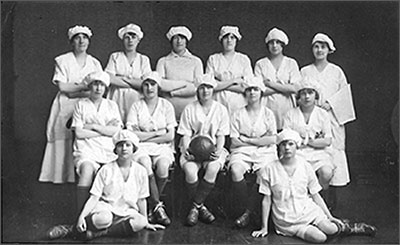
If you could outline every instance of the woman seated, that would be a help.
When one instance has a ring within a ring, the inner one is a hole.
[[[84,98],[78,101],[74,109],[71,128],[75,131],[74,151],[73,154],[77,173],[79,177],[77,188],[77,196],[78,212],[80,212],[82,207],[89,195],[89,191],[94,177],[99,168],[104,164],[112,161],[117,158],[113,151],[112,136],[123,127],[117,104],[113,101],[103,98],[110,83],[110,76],[105,72],[96,72],[88,75],[88,85],[90,92],[89,98]]]
[[[113,136],[112,141],[115,146],[114,151],[119,157],[115,160],[105,165],[100,169],[95,178],[90,192],[90,196],[78,218],[76,226],[68,226],[64,225],[56,226],[50,229],[47,234],[50,239],[54,239],[64,237],[68,235],[77,238],[88,240],[101,236],[126,236],[131,235],[145,228],[151,230],[164,229],[164,226],[157,224],[149,224],[147,218],[147,206],[146,199],[149,195],[149,190],[146,169],[132,159],[139,146],[139,139],[135,134],[128,130],[121,130]]]
[[[320,88],[317,82],[311,79],[304,79],[298,84],[299,88],[296,99],[297,98],[299,106],[288,111],[283,119],[283,128],[289,128],[298,132],[303,140],[299,150],[298,154],[304,157],[311,165],[316,172],[320,183],[324,190],[328,189],[330,181],[333,175],[334,165],[333,165],[330,153],[330,147],[332,139],[331,125],[328,113],[324,110],[316,105],[316,101],[318,100]]]
[[[229,152],[224,148],[225,138],[229,133],[230,130],[228,110],[223,105],[213,100],[213,93],[214,89],[217,85],[217,83],[211,74],[207,74],[196,80],[197,94],[197,100],[186,106],[182,114],[177,133],[182,135],[180,146],[181,152],[180,165],[185,175],[185,182],[187,189],[189,199],[192,203],[187,219],[187,225],[192,226],[197,224],[199,218],[206,223],[210,223],[215,220],[215,216],[208,210],[204,204],[207,197],[214,187],[218,172],[224,168],[225,162]],[[216,148],[209,160],[203,161],[196,160],[189,150],[189,143],[197,136],[206,136],[211,139]],[[202,180],[198,181],[198,171],[203,168],[206,170]]]
[[[232,186],[233,192],[236,197],[235,203],[241,206],[245,206],[243,214],[234,221],[235,225],[240,228],[247,226],[250,221],[250,215],[253,211],[258,201],[262,201],[258,198],[258,185],[256,182],[249,193],[245,177],[245,173],[257,173],[261,167],[277,158],[275,142],[276,142],[276,126],[275,117],[272,111],[266,107],[262,105],[261,100],[265,87],[261,77],[254,77],[245,81],[246,88],[244,94],[248,104],[234,112],[231,117],[231,148],[230,146],[231,154],[228,166],[231,173],[233,183]]]
[[[297,157],[297,150],[301,144],[302,139],[296,131],[289,129],[284,129],[278,136],[277,140],[279,155],[279,160],[276,160],[264,166],[260,171],[260,187],[259,192],[264,195],[262,203],[262,226],[260,230],[251,232],[253,237],[263,237],[268,235],[268,221],[271,209],[276,232],[281,235],[288,236],[295,236],[309,242],[318,243],[323,243],[331,236],[342,234],[375,235],[376,231],[376,227],[361,223],[351,223],[340,220],[332,216],[325,203],[318,192],[322,189],[310,164],[301,157]]]
[[[127,129],[131,130],[139,137],[141,150],[144,154],[135,154],[137,161],[145,167],[149,176],[150,194],[149,202],[152,212],[151,218],[154,218],[159,224],[168,225],[172,222],[167,215],[163,203],[159,200],[161,195],[167,182],[170,167],[173,163],[174,159],[174,144],[175,128],[177,124],[175,117],[175,112],[172,104],[165,99],[159,97],[161,78],[157,72],[152,72],[144,76],[141,88],[143,98],[132,105],[127,118]]]

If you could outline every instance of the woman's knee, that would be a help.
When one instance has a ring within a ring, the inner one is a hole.
[[[143,156],[138,159],[139,164],[140,164],[144,167],[146,168],[148,175],[151,175],[153,173],[152,166],[152,162],[150,157],[146,156]]]
[[[244,177],[244,173],[245,175],[246,169],[239,163],[233,163],[230,168],[231,175],[232,177],[232,181],[236,182],[241,181]]]
[[[331,179],[333,176],[333,170],[332,168],[327,166],[324,166],[319,169],[318,169],[317,173],[320,180],[326,183],[328,183]]]
[[[94,226],[98,229],[104,229],[109,227],[110,226],[111,226],[113,220],[113,216],[111,212],[107,211],[101,211],[103,212],[99,212],[92,215],[92,221]]]
[[[329,235],[333,235],[337,233],[339,229],[339,227],[334,223],[329,220],[325,220],[323,221],[322,221],[318,224],[318,228],[324,232],[325,234]]]
[[[91,186],[93,179],[95,175],[96,171],[95,167],[94,167],[92,162],[83,162],[79,167],[79,177],[78,186]]]
[[[160,158],[156,163],[156,173],[158,177],[163,178],[167,178],[168,176],[169,170],[170,164],[171,166],[171,162],[170,160],[165,158]]]
[[[220,164],[217,162],[211,162],[207,165],[204,177],[205,180],[211,183],[214,183],[216,180],[218,174],[221,168]]]
[[[309,226],[309,227],[306,231],[304,235],[304,240],[315,243],[324,243],[327,239],[327,238],[326,234],[316,227],[314,226]]]
[[[182,166],[183,172],[184,170],[186,182],[191,183],[195,182],[198,178],[198,174],[199,168],[194,162],[187,162]]]

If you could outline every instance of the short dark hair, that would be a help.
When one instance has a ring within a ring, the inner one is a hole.
[[[305,90],[313,90],[315,93],[315,99],[318,100],[319,100],[320,97],[319,96],[318,90],[317,92],[315,89],[309,88],[304,88],[299,90],[298,91],[296,94],[296,100],[299,100],[300,98],[300,93]]]

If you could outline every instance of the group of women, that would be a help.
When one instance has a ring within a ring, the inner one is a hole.
[[[87,53],[92,32],[87,26],[74,26],[69,29],[68,36],[73,50],[57,57],[53,82],[60,89],[53,103],[47,127],[47,143],[39,181],[56,183],[75,182],[75,169],[79,178],[77,187],[78,211],[82,211],[76,227],[81,232],[93,227],[99,230],[111,227],[110,214],[102,215],[94,213],[98,208],[91,199],[95,195],[97,202],[101,195],[111,195],[118,188],[116,195],[127,195],[123,187],[104,186],[106,180],[97,180],[100,170],[104,179],[110,178],[103,166],[111,162],[117,162],[126,183],[129,179],[129,171],[122,171],[128,166],[123,155],[125,151],[120,142],[134,148],[129,157],[142,166],[147,176],[146,183],[148,189],[123,200],[148,198],[150,210],[148,220],[163,226],[154,226],[143,223],[141,227],[155,229],[169,225],[171,221],[160,198],[167,181],[169,168],[175,159],[175,133],[181,136],[179,144],[180,155],[179,163],[185,175],[185,183],[191,203],[186,221],[188,225],[194,225],[200,220],[206,223],[212,223],[216,219],[203,203],[213,188],[219,171],[226,168],[231,172],[233,188],[239,202],[247,201],[243,214],[234,221],[237,227],[247,226],[258,192],[270,196],[276,193],[267,190],[265,185],[274,190],[268,170],[271,163],[287,160],[281,144],[294,139],[279,140],[278,133],[291,129],[299,134],[302,143],[296,142],[299,156],[307,162],[306,169],[312,168],[318,178],[318,184],[309,176],[310,183],[298,181],[298,189],[312,187],[312,194],[317,193],[321,186],[326,189],[330,186],[343,186],[350,182],[345,150],[345,137],[344,124],[355,119],[350,88],[340,67],[328,61],[328,54],[335,51],[334,42],[325,34],[319,33],[312,39],[311,48],[315,59],[313,63],[300,69],[295,59],[285,56],[283,50],[289,43],[289,37],[281,30],[274,28],[267,33],[265,40],[268,55],[256,62],[253,71],[250,59],[247,55],[236,51],[236,46],[242,37],[237,26],[222,26],[218,37],[223,51],[209,56],[205,71],[201,59],[190,53],[187,46],[192,37],[191,31],[185,26],[175,26],[170,28],[166,35],[172,47],[171,52],[157,61],[156,71],[152,71],[149,58],[137,52],[137,47],[144,35],[140,27],[134,23],[120,28],[117,33],[123,44],[123,50],[111,54],[104,71],[99,61]],[[209,137],[216,149],[207,161],[197,161],[188,149],[191,140],[199,135]],[[306,232],[302,227],[302,235],[293,230],[279,229],[280,233],[286,235],[297,235],[307,240],[321,241]],[[259,178],[249,194],[244,177],[247,172],[256,173]],[[137,232],[137,216],[112,212],[111,216],[130,216],[130,227]],[[326,206],[317,215],[342,224],[333,218]],[[301,215],[296,205],[286,205],[292,215]],[[111,200],[109,209],[114,210],[119,201]],[[199,181],[198,171],[204,167],[206,173]],[[290,197],[295,202],[297,197],[306,198],[302,192]],[[135,208],[147,219],[147,209]],[[264,236],[266,231],[255,232],[254,236]],[[54,231],[52,237],[59,237],[60,229]],[[115,140],[116,134],[126,140]],[[307,225],[316,221],[307,219]],[[226,138],[230,138],[230,143],[226,144]],[[294,226],[287,222],[283,226]],[[84,220],[91,213],[90,220]]]

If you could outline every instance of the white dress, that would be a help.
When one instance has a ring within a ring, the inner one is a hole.
[[[63,93],[58,92],[52,104],[46,130],[47,142],[43,159],[39,181],[43,182],[64,183],[68,182],[72,183],[75,182],[75,175],[72,151],[73,137],[71,130],[67,129],[66,124],[68,120],[72,117],[74,107],[79,98],[69,98]],[[92,72],[98,71],[102,71],[101,63],[97,59],[88,54],[84,67],[80,67],[76,60],[75,55],[71,52],[55,57],[55,70],[52,82],[58,81],[64,83],[81,83],[85,76]]]
[[[102,99],[101,103],[98,110],[92,101],[88,98],[84,98],[79,100],[75,107],[73,114],[73,118],[71,128],[83,128],[85,124],[98,124],[104,126],[110,125],[111,123],[122,128],[122,123],[117,104],[113,101],[106,99]],[[112,141],[112,137],[106,136],[99,136],[97,137],[85,138],[83,139],[75,138],[74,145],[74,151],[73,153],[75,165],[78,171],[81,164],[86,161],[90,162],[103,164],[111,162],[117,158],[113,151],[114,149],[114,145]]]
[[[300,70],[303,77],[310,77],[318,81],[321,86],[321,93],[319,103],[321,104],[327,100],[333,109],[328,112],[330,117],[333,138],[332,145],[332,149],[333,161],[336,167],[333,178],[330,183],[333,186],[344,186],[350,182],[350,178],[348,164],[345,151],[345,123],[355,120],[355,115],[353,102],[350,88],[343,70],[338,66],[329,62],[328,64],[322,72],[318,71],[314,64],[307,65]]]
[[[272,136],[277,134],[275,117],[272,111],[266,107],[262,107],[257,119],[253,122],[244,106],[231,114],[231,129],[230,138],[237,138],[241,135],[248,137],[260,137],[266,135]],[[230,167],[233,163],[238,162],[243,163],[246,169],[256,171],[269,162],[277,159],[276,145],[273,144],[268,146],[260,146],[250,145],[231,148],[230,160],[227,167]]]
[[[295,131],[304,136],[307,135],[307,137],[315,139],[318,137],[325,138],[332,138],[332,133],[329,116],[327,112],[321,108],[317,106],[315,106],[310,116],[308,124],[306,122],[304,116],[299,107],[293,108],[287,112],[283,119],[283,128],[289,128]],[[324,165],[330,166],[333,170],[335,167],[333,161],[332,163],[331,148],[329,146],[322,149],[317,149],[310,146],[305,147],[297,150],[297,155],[305,158],[311,165],[315,172]]]
[[[268,57],[263,58],[257,61],[255,65],[254,72],[255,76],[262,77],[263,81],[264,80],[268,79],[275,83],[279,82],[283,84],[294,84],[298,83],[301,79],[299,68],[297,62],[292,58],[284,56],[280,67],[276,70],[271,62]],[[277,124],[277,128],[278,130],[282,129],[282,118],[285,113],[290,109],[296,107],[296,102],[294,94],[290,95],[286,95],[281,93],[276,93],[262,98],[263,104],[265,105],[273,111],[275,115]]]
[[[138,53],[132,63],[129,62],[124,52],[120,51],[119,52],[115,52],[110,55],[108,63],[105,69],[105,71],[116,76],[127,76],[133,78],[141,79],[144,74],[151,72],[150,59],[146,56],[142,54]],[[140,93],[132,88],[119,88],[115,86],[111,85],[108,95],[108,98],[116,102],[118,105],[123,122],[126,122],[126,118],[132,104],[140,99]]]
[[[136,162],[132,161],[128,178],[125,182],[121,171],[116,161],[113,161],[103,166],[97,173],[91,188],[90,194],[98,197],[101,199],[90,213],[94,213],[104,211],[109,211],[116,215],[121,217],[134,216],[139,210],[137,203],[139,199],[147,198],[149,195],[149,189],[147,172],[145,168]]]
[[[151,115],[145,101],[142,99],[134,103],[131,108],[128,114],[127,121],[126,125],[127,129],[134,131],[135,130],[146,132],[156,131],[162,129],[174,129],[177,125],[175,114],[173,106],[170,102],[163,98],[158,98],[158,102],[154,111]],[[174,146],[173,141],[169,143],[163,143],[145,142],[141,141],[139,145],[140,150],[144,151],[149,155],[153,157],[162,156],[167,158],[172,161],[174,161]]]
[[[215,76],[220,76],[227,77],[228,79],[248,77],[254,76],[253,75],[250,58],[246,55],[236,51],[231,61],[229,61],[224,57],[222,53],[217,53],[210,56],[207,61],[206,72]],[[214,93],[215,100],[226,106],[230,114],[234,111],[246,105],[246,101],[243,94],[230,91],[226,90],[222,90]]]

